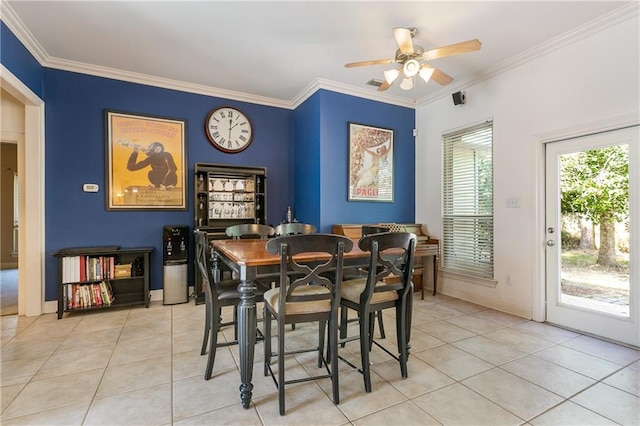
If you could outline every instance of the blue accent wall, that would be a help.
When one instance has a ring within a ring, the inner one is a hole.
[[[269,223],[279,223],[281,214],[290,202],[291,134],[293,111],[240,102],[57,70],[45,69],[46,105],[46,156],[45,161],[46,205],[46,300],[56,299],[57,264],[52,255],[61,248],[90,246],[117,245],[124,247],[155,247],[151,260],[152,276],[151,289],[162,289],[162,226],[167,225],[188,225],[192,231],[194,218],[193,181],[194,163],[199,162],[267,167],[267,217]],[[187,120],[188,211],[106,211],[105,190],[105,110],[111,110]],[[249,148],[239,154],[226,154],[214,148],[205,135],[204,126],[206,116],[212,109],[223,105],[237,107],[247,114],[254,127],[254,139]],[[98,183],[102,189],[97,193],[84,193],[82,187],[83,183]]]
[[[4,22],[0,22],[0,56],[2,64],[6,68],[39,97],[43,100],[43,69],[38,62],[10,30]]]
[[[297,109],[294,119],[294,158],[295,180],[294,187],[296,212],[305,212],[297,215],[300,221],[310,220],[322,232],[330,232],[334,223],[367,223],[386,222],[411,223],[415,221],[415,140],[412,133],[415,126],[415,111],[411,109],[320,89]],[[348,126],[350,122],[391,129],[394,133],[394,202],[348,201],[348,175],[349,171]]]
[[[194,204],[192,191],[194,164],[200,162],[267,167],[268,223],[275,225],[283,220],[288,205],[292,205],[298,220],[316,225],[321,232],[330,232],[333,223],[366,223],[386,221],[413,222],[415,209],[414,190],[415,153],[412,132],[415,125],[415,110],[319,89],[294,111],[284,109],[183,92],[42,67],[3,23],[1,63],[45,101],[45,300],[55,300],[57,296],[57,264],[53,254],[61,248],[112,245],[127,247],[155,247],[151,260],[151,289],[162,289],[162,226],[167,225],[187,225],[193,230]],[[105,110],[187,120],[187,211],[106,211],[105,206]],[[394,203],[347,202],[348,170],[348,121],[392,129],[394,133]],[[238,154],[226,154],[215,149],[205,136],[204,125],[207,114],[218,106],[234,106],[246,113],[254,125],[254,137],[251,147]],[[84,193],[82,187],[83,183],[96,183],[100,185],[99,193]]]
[[[293,185],[294,195],[293,206],[295,218],[300,222],[314,224],[320,231],[321,217],[320,203],[321,177],[320,171],[321,167],[320,144],[320,98],[317,93],[310,97],[297,108],[294,113],[293,136],[295,143],[293,151]]]

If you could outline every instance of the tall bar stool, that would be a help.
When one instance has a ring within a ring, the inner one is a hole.
[[[326,378],[330,378],[332,382],[333,402],[339,404],[338,367],[337,349],[338,313],[340,287],[343,275],[343,253],[351,251],[354,242],[343,236],[316,233],[277,237],[267,242],[267,252],[280,255],[280,268],[279,287],[267,291],[264,296],[264,374],[272,376],[278,390],[279,409],[280,415],[285,415],[285,387],[290,384]],[[294,380],[285,380],[285,356],[312,351],[318,351],[318,369],[323,367],[327,373]],[[285,351],[285,324],[319,322],[318,345],[310,348],[289,348]],[[314,259],[322,258],[321,253],[326,255],[327,260],[318,260],[308,264],[297,262],[293,256],[314,253]],[[271,319],[277,321],[277,350],[272,352],[271,339]],[[328,362],[324,354],[325,331],[328,322],[328,352],[331,358]],[[277,372],[272,371],[272,357],[277,357]]]
[[[367,277],[344,281],[341,287],[341,306],[357,311],[359,322],[359,335],[343,338],[346,334],[346,322],[341,322],[341,343],[356,340],[360,341],[361,363],[361,372],[364,378],[365,392],[371,392],[369,354],[374,343],[399,362],[402,377],[407,378],[407,367],[412,309],[413,285],[411,278],[417,237],[413,233],[399,232],[389,232],[370,235],[359,240],[360,249],[371,253]],[[374,340],[373,325],[375,313],[390,308],[395,308],[397,339],[397,353],[392,353]],[[391,283],[385,283],[384,278],[392,275],[396,277]]]

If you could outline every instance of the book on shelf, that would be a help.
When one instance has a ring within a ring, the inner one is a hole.
[[[110,283],[107,281],[101,281],[100,283],[86,284],[71,284],[67,285],[64,294],[64,305],[67,310],[82,309],[94,307],[110,306],[115,299]]]
[[[92,256],[81,255],[77,256],[65,256],[62,261],[62,283],[67,284],[76,282],[97,281],[114,278],[115,256]]]

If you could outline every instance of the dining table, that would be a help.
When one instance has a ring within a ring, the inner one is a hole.
[[[238,288],[240,299],[237,309],[239,355],[241,383],[239,389],[243,408],[249,408],[252,396],[253,385],[252,381],[257,321],[255,292],[257,287],[254,281],[263,278],[268,278],[272,281],[277,280],[280,264],[280,255],[267,253],[266,246],[268,240],[262,239],[215,239],[210,241],[213,255],[212,266],[214,275],[221,272],[221,262],[237,274],[240,281]],[[343,263],[345,269],[367,267],[370,260],[370,252],[361,250],[358,246],[358,240],[354,239],[353,249],[349,253],[344,253]],[[296,256],[296,261],[309,263],[327,260],[327,255],[323,253],[303,253]]]

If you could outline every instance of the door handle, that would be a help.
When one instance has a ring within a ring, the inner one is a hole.
[[[555,246],[555,241],[553,240],[547,240],[546,245],[550,247]]]

